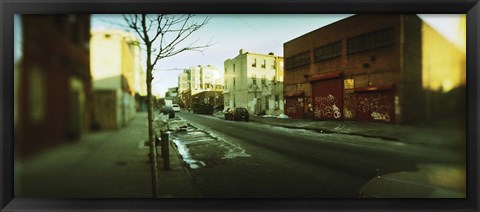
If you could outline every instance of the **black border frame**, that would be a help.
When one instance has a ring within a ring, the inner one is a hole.
[[[256,211],[261,210],[306,211],[330,210],[341,211],[370,211],[374,210],[409,211],[479,211],[479,171],[480,152],[478,141],[480,133],[479,120],[480,79],[478,74],[479,66],[479,40],[480,32],[479,23],[480,5],[477,0],[326,0],[183,0],[116,0],[45,0],[41,1],[29,0],[0,0],[0,46],[1,50],[0,93],[1,100],[0,109],[0,211],[24,211],[28,210],[43,211],[86,211],[118,210],[127,211],[172,211],[209,211],[214,210],[243,211],[247,210]],[[305,13],[350,14],[355,13],[415,13],[419,14],[438,13],[448,14],[455,13],[467,13],[467,145],[467,199],[364,199],[360,200],[352,199],[30,199],[13,197],[13,71],[14,64],[13,45],[13,16],[15,14],[106,13],[192,13],[207,14],[244,13],[248,14]]]

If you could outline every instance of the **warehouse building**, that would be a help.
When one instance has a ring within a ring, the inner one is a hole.
[[[292,118],[323,120],[350,120],[364,122],[407,123],[430,122],[439,118],[456,117],[465,117],[465,52],[459,47],[447,40],[417,16],[400,14],[390,15],[370,15],[355,15],[323,27],[284,43],[285,71],[284,87],[285,113]],[[465,30],[458,30],[465,36]]]

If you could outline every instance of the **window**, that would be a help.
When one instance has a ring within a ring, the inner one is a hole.
[[[252,67],[256,67],[256,58],[254,58],[254,63],[252,63]]]
[[[264,58],[263,65],[262,63],[261,68],[266,68],[266,60]]]
[[[286,69],[290,69],[310,64],[310,52],[308,51],[305,52],[291,57],[290,57],[286,59]]]
[[[266,85],[266,76],[263,76],[261,79],[261,83],[262,85]]]
[[[350,54],[377,48],[393,45],[394,41],[393,30],[393,28],[388,28],[390,29],[386,29],[355,37],[348,40],[348,54]]]
[[[318,48],[314,50],[314,55],[315,61],[320,61],[338,57],[341,56],[341,42],[336,42],[338,43],[331,44]]]
[[[252,84],[257,84],[256,81],[256,75],[252,75]]]
[[[271,66],[272,69],[276,69],[276,66],[275,61]]]

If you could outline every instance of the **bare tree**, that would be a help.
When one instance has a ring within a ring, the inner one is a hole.
[[[196,45],[196,42],[187,43],[187,38],[207,24],[210,18],[206,18],[200,21],[198,21],[193,18],[196,15],[188,14],[179,15],[169,14],[130,14],[128,15],[123,15],[123,18],[130,29],[134,30],[141,39],[146,51],[146,75],[147,95],[148,117],[148,133],[149,139],[152,180],[152,190],[154,198],[158,198],[158,178],[157,159],[154,128],[153,127],[153,112],[152,89],[153,71],[158,62],[164,58],[171,57],[185,51],[200,51],[211,45],[209,43],[205,45]]]

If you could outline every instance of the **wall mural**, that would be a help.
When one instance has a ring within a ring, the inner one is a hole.
[[[340,109],[336,106],[336,98],[331,93],[327,96],[319,97],[315,97],[315,103],[314,114],[315,118],[321,118],[323,117],[339,119],[341,115]]]

